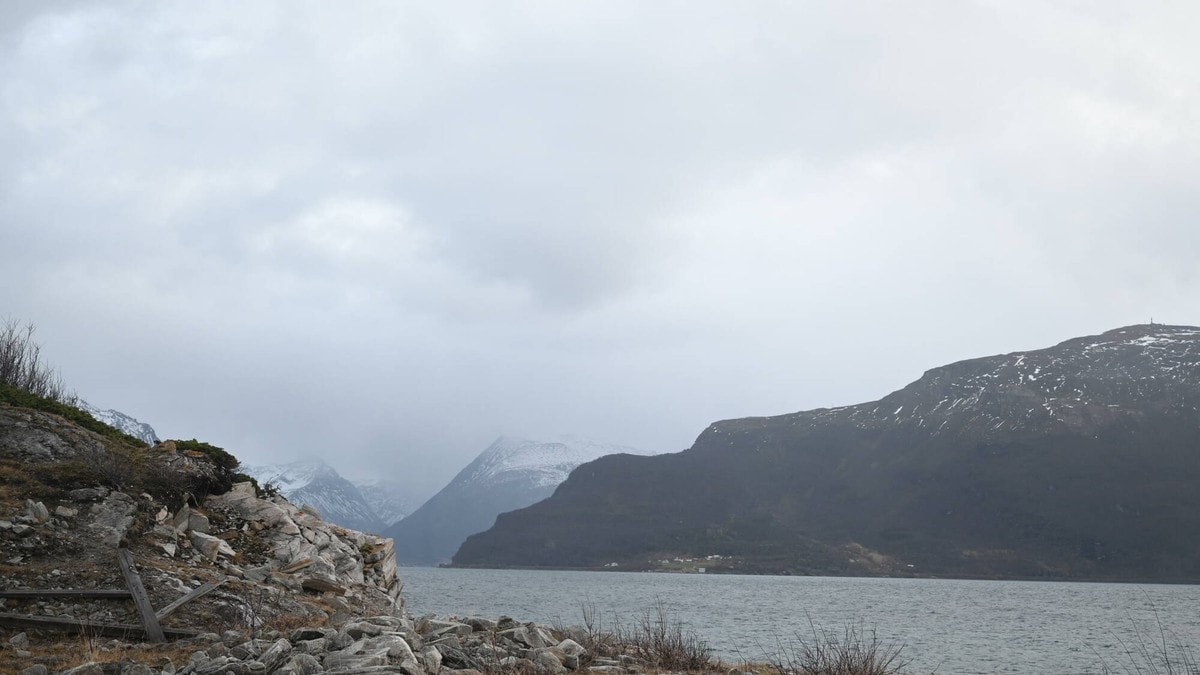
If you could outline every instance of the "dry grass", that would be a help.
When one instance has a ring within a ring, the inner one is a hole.
[[[91,662],[100,663],[118,662],[125,659],[154,666],[164,665],[168,659],[178,668],[185,664],[192,653],[201,648],[193,645],[185,647],[170,645],[119,645],[107,638],[85,635],[78,635],[73,637],[66,636],[38,640],[30,644],[27,650],[31,656],[18,658],[12,649],[0,650],[0,675],[14,675],[24,669],[37,664],[45,665],[50,672],[58,672]]]

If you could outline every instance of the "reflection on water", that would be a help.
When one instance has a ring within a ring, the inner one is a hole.
[[[881,642],[903,644],[911,673],[1098,673],[1105,662],[1113,672],[1137,672],[1125,651],[1145,644],[1157,654],[1163,628],[1170,644],[1180,643],[1200,652],[1200,586],[903,579],[697,575],[636,573],[402,568],[400,572],[410,613],[494,617],[502,615],[545,623],[581,624],[584,604],[593,606],[610,626],[616,620],[628,625],[661,602],[672,615],[709,642],[725,660],[762,660],[798,634],[812,634],[810,624],[840,634],[848,622],[875,630]]]

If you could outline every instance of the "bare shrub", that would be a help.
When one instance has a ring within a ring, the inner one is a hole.
[[[33,324],[21,325],[9,317],[0,328],[0,381],[41,397],[48,398],[69,405],[76,405],[78,398],[74,393],[67,390],[58,371],[42,360],[40,345],[32,339],[36,329]]]
[[[880,642],[874,629],[867,629],[860,625],[847,624],[841,634],[818,628],[809,618],[811,636],[796,634],[798,644],[786,647],[781,645],[780,652],[771,662],[771,666],[781,675],[899,675],[909,663],[901,657],[903,645]]]
[[[1200,675],[1200,663],[1194,650],[1175,634],[1164,626],[1156,608],[1151,603],[1158,634],[1156,638],[1145,635],[1136,624],[1131,622],[1137,640],[1136,644],[1130,644],[1118,637],[1117,641],[1123,648],[1125,660],[1112,663],[1105,659],[1101,659],[1101,672],[1107,675],[1111,673],[1121,673],[1141,675]]]
[[[102,446],[84,450],[80,454],[80,460],[96,481],[119,492],[135,482],[137,471],[132,460],[125,454],[107,449]]]
[[[582,605],[583,628],[585,632],[584,647],[588,655],[611,656],[616,655],[616,645],[617,639],[613,632],[605,631],[602,613],[597,610],[594,603],[589,601]]]
[[[645,613],[631,630],[625,631],[618,627],[616,640],[623,651],[654,667],[671,670],[696,671],[711,670],[718,665],[708,644],[691,631],[685,631],[681,620],[669,616],[663,604],[659,601],[654,609]]]

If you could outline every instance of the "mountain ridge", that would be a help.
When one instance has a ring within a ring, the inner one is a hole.
[[[1018,577],[1171,579],[1200,577],[1200,501],[1186,485],[1200,478],[1200,328],[1157,324],[1127,327],[1065,341],[1048,348],[964,360],[931,369],[910,384],[871,403],[713,422],[683,453],[650,458],[605,458],[582,466],[545,502],[499,517],[493,529],[468,538],[454,558],[454,565],[599,567],[614,561],[625,568],[656,569],[655,557],[722,555],[711,571]]]

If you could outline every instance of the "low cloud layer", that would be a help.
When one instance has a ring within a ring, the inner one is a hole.
[[[384,3],[15,3],[0,7],[0,313],[36,323],[47,353],[84,397],[150,421],[166,437],[202,437],[254,462],[322,455],[354,474],[403,476],[435,489],[500,433],[535,436],[570,432],[659,451],[683,450],[711,420],[873,400],[947,361],[1025,348],[1147,320],[1200,324],[1200,216],[1197,45],[1188,31],[1200,10],[1186,3],[1143,6],[934,2],[915,5],[664,3],[441,3],[425,6]]]

